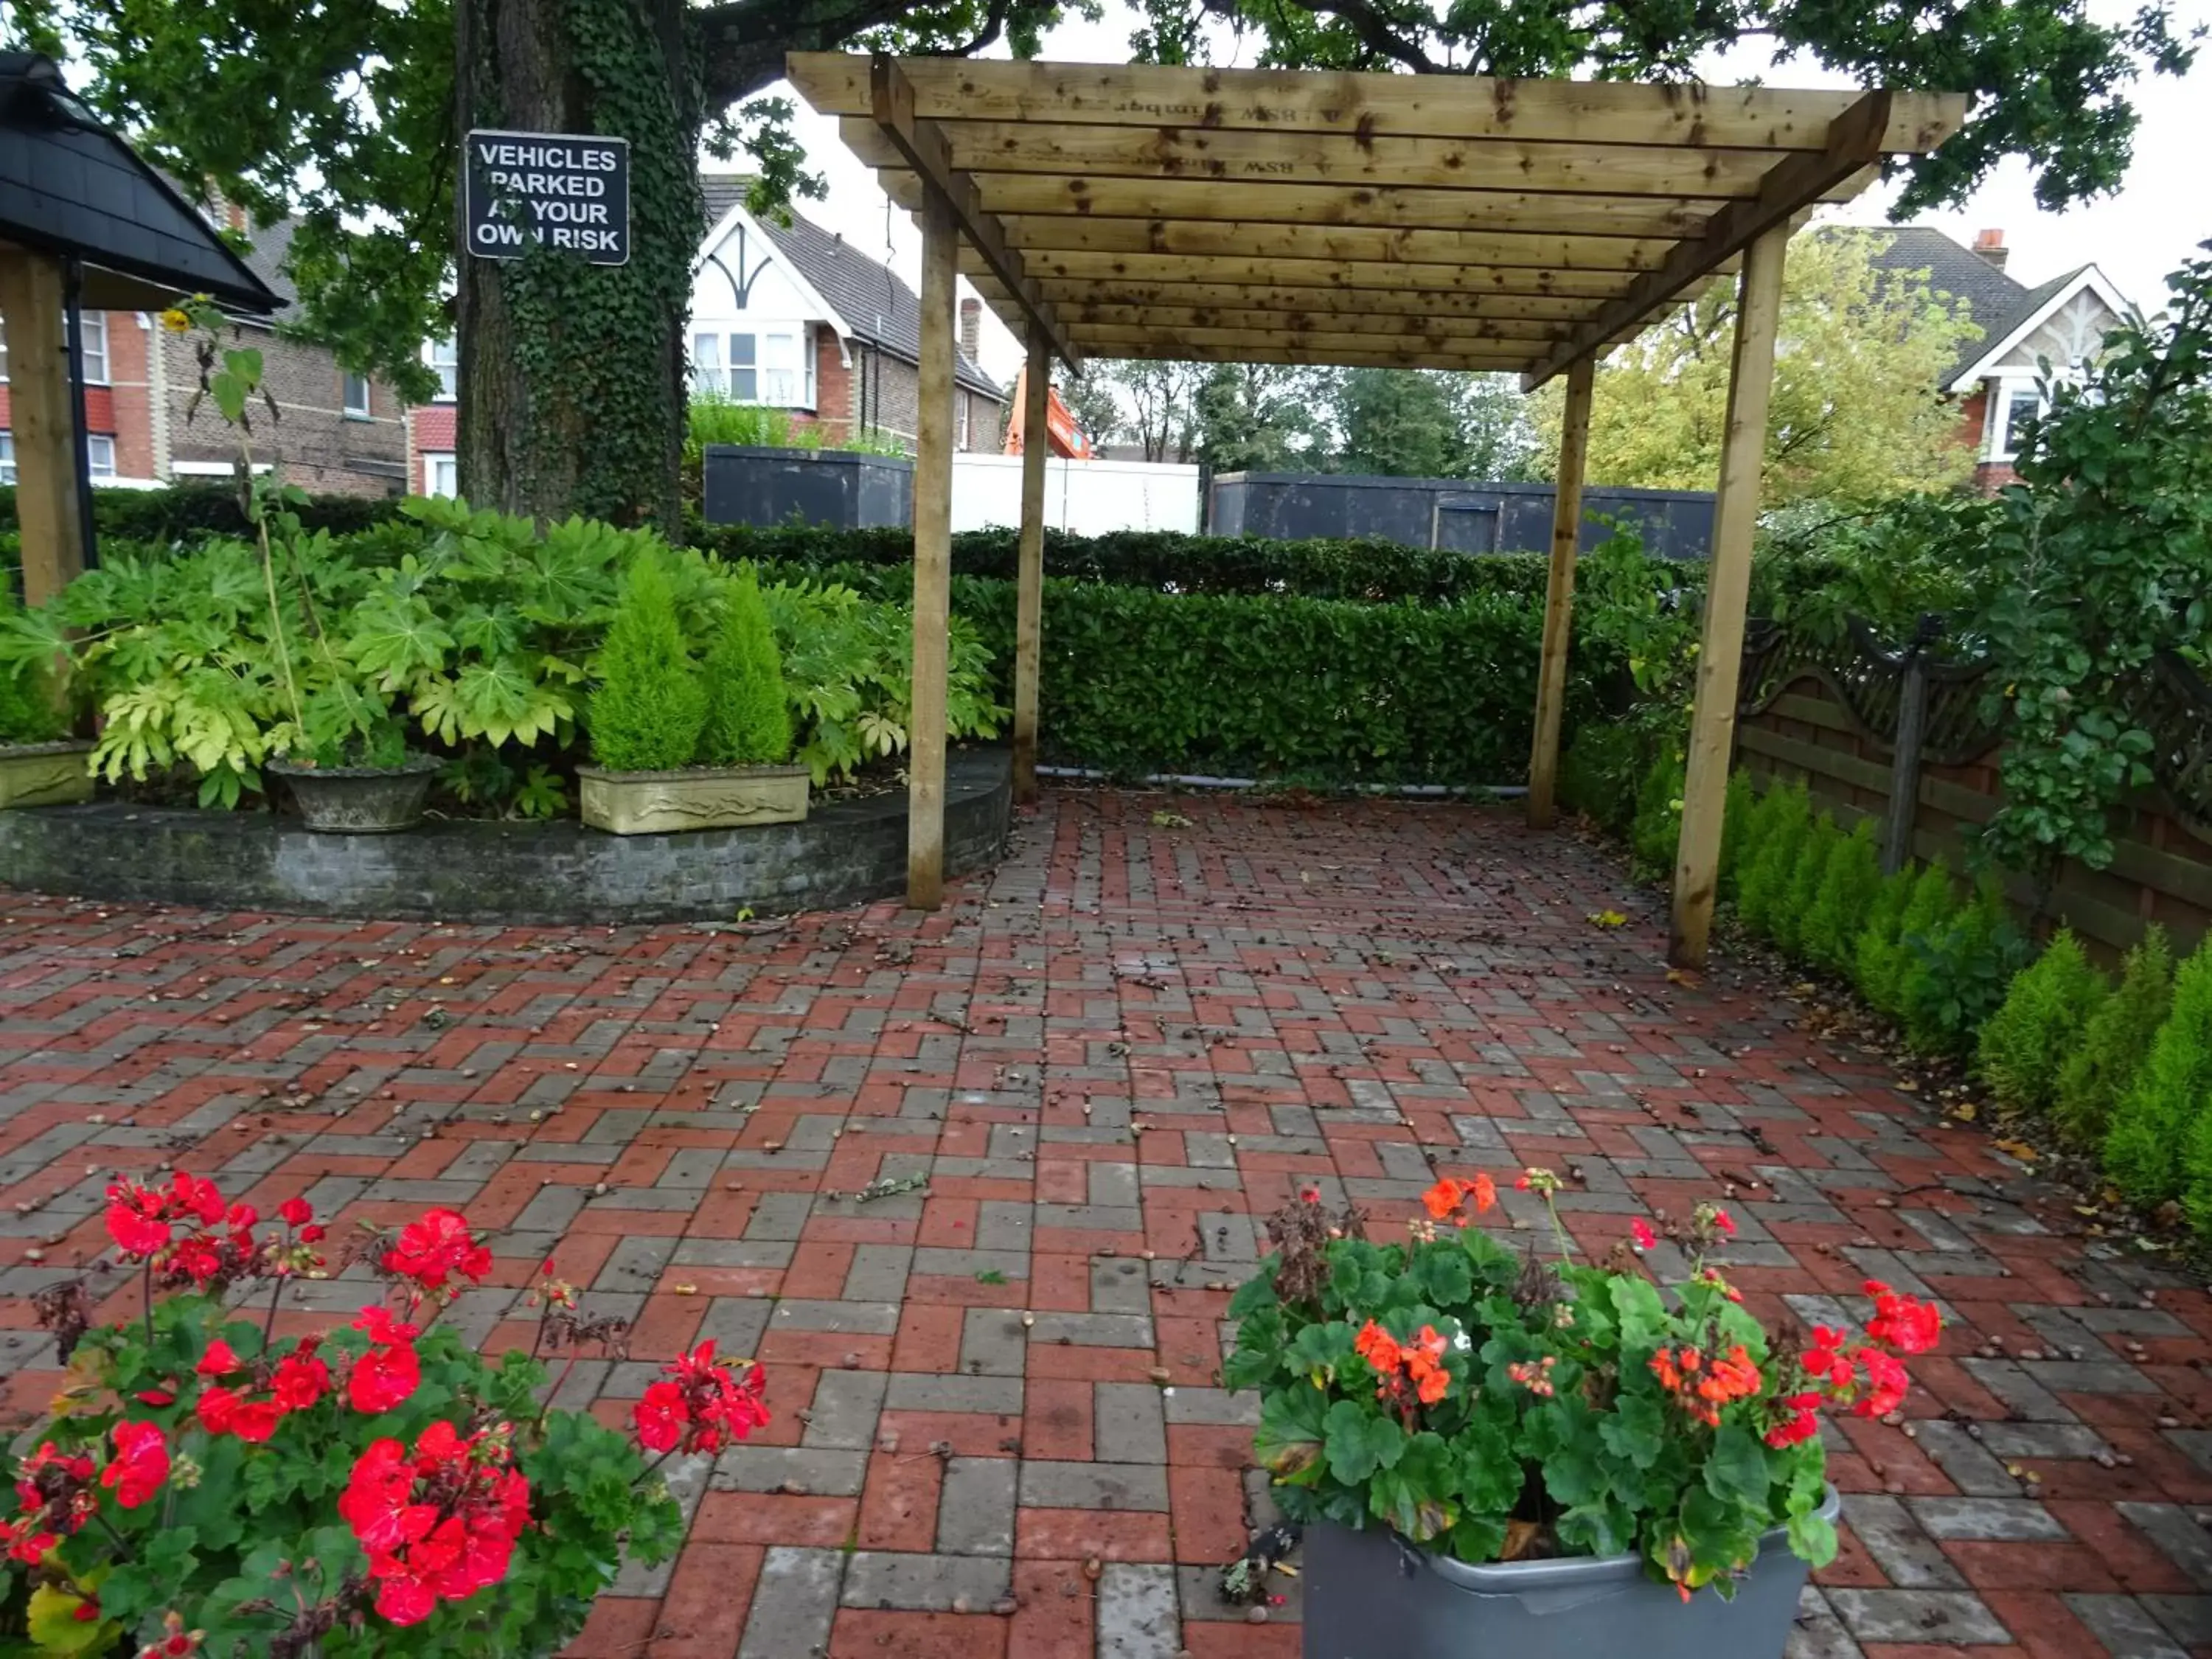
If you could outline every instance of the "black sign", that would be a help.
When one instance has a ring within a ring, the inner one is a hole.
[[[629,143],[622,137],[479,130],[468,133],[464,172],[465,221],[470,253],[489,258],[520,258],[530,241],[577,253],[592,264],[625,264],[629,258]]]

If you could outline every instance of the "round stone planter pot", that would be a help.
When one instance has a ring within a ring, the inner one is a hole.
[[[0,809],[70,805],[91,799],[94,781],[87,761],[94,745],[86,741],[60,741],[27,744],[0,744]]]
[[[1790,1551],[1781,1528],[1767,1533],[1751,1571],[1728,1601],[1707,1588],[1683,1603],[1674,1586],[1650,1578],[1641,1557],[1631,1555],[1470,1565],[1414,1550],[1383,1529],[1357,1531],[1321,1522],[1304,1532],[1303,1659],[1595,1659],[1632,1653],[1638,1659],[1782,1659],[1809,1568]],[[1832,1488],[1821,1513],[1832,1522],[1840,1506]]]
[[[306,829],[315,832],[349,835],[390,834],[410,830],[422,822],[431,781],[445,763],[431,757],[413,756],[398,767],[311,767],[282,760],[268,763],[267,770],[288,782]]]

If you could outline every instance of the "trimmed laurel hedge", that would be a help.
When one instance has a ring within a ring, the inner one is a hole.
[[[94,525],[100,538],[162,545],[199,534],[245,535],[248,528],[234,489],[226,483],[174,484],[160,489],[95,489],[93,497]],[[374,498],[326,494],[313,495],[298,510],[308,530],[326,530],[334,535],[350,533],[390,520],[397,514],[400,496]],[[15,486],[0,486],[0,534],[18,530]]]

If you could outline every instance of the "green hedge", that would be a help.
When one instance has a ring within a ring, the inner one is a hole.
[[[94,489],[94,517],[99,537],[126,542],[164,544],[201,533],[244,535],[247,526],[234,489],[226,483],[176,484],[161,489]],[[298,511],[307,528],[345,535],[392,519],[402,498],[313,495]],[[12,535],[18,528],[15,487],[0,485],[0,533]]]
[[[1243,595],[1294,594],[1312,599],[1386,603],[1405,600],[1443,603],[1485,593],[1541,598],[1547,561],[1535,554],[1475,555],[1407,547],[1376,538],[1285,540],[1132,531],[1086,538],[1047,532],[1046,574],[1082,582],[1115,584],[1188,594]],[[807,526],[713,526],[694,522],[690,532],[693,544],[730,558],[750,558],[764,563],[910,568],[913,554],[911,532],[896,528],[843,531]],[[1017,541],[1011,529],[957,534],[951,540],[954,574],[1012,580],[1016,574]],[[1685,564],[1685,581],[1701,580],[1702,566]]]

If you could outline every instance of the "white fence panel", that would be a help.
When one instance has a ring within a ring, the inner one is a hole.
[[[1078,460],[1047,459],[1044,520],[1048,526],[1076,534],[1092,535],[1131,529],[1195,532],[1199,526],[1200,471],[1196,465],[1102,459]],[[952,527],[956,532],[1019,525],[1022,457],[963,453],[954,456],[951,507]]]

